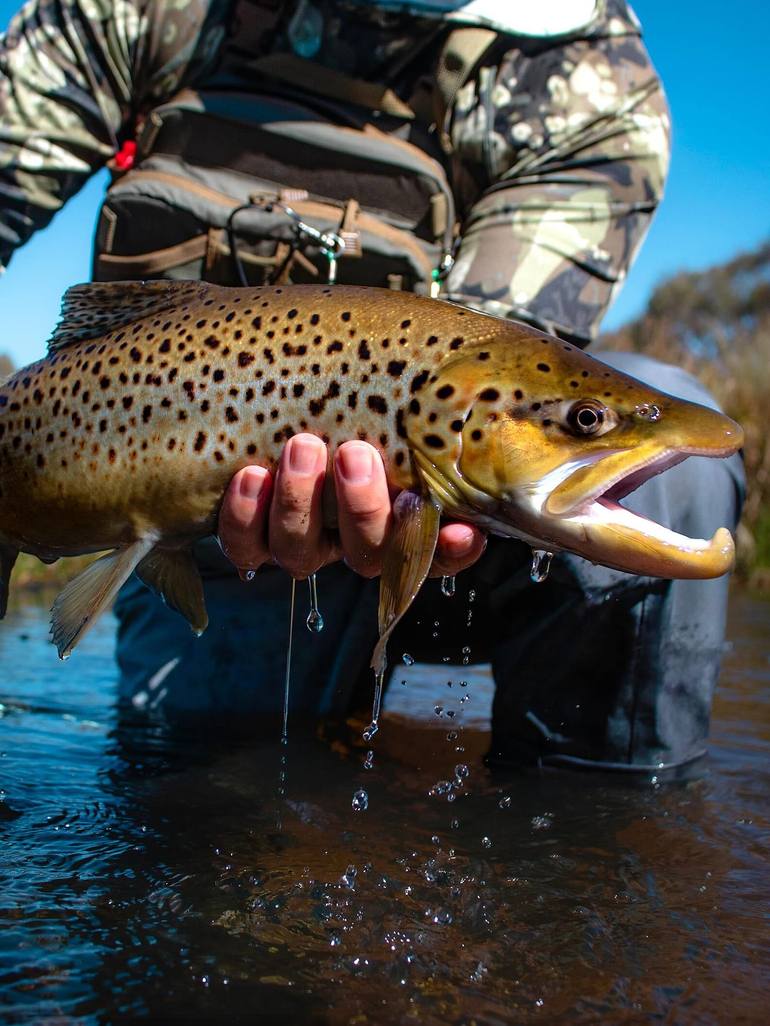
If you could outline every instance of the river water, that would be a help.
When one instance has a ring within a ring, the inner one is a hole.
[[[118,1021],[347,1024],[685,1024],[766,1023],[769,976],[770,603],[736,593],[705,776],[688,784],[639,786],[577,774],[493,775],[482,766],[490,681],[483,671],[466,666],[448,690],[447,668],[411,670],[391,687],[371,769],[363,753],[297,737],[288,744],[167,737],[160,728],[121,726],[112,703],[112,623],[105,618],[65,667],[45,641],[47,613],[34,605],[14,610],[0,629],[0,1017],[2,1023],[86,1024]]]

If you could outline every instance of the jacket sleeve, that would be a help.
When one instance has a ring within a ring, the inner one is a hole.
[[[190,0],[172,5],[161,0],[31,0],[15,17],[0,41],[0,264],[6,265],[13,251],[37,229],[45,226],[63,203],[79,189],[89,175],[106,163],[143,110],[171,95],[215,52],[222,34],[222,19],[211,16],[213,9],[227,7],[212,0]]]
[[[627,15],[607,17],[590,36],[554,45],[509,49],[495,69],[486,69],[457,96],[451,129],[467,203],[461,243],[446,284],[447,298],[497,315],[524,320],[583,345],[592,339],[647,230],[662,193],[669,160],[669,114],[662,87],[639,36],[638,24]]]

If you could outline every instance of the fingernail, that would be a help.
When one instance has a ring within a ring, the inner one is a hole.
[[[347,483],[354,484],[366,484],[371,481],[373,473],[373,463],[372,452],[367,444],[349,444],[339,450],[338,461],[341,474]]]
[[[289,443],[289,469],[298,474],[308,476],[317,468],[319,445],[318,441],[305,438],[292,438]]]
[[[261,492],[267,473],[263,468],[255,467],[250,467],[244,471],[241,477],[239,490],[241,496],[253,501],[257,500]]]
[[[453,539],[453,555],[460,557],[465,555],[471,551],[475,544],[475,535],[472,530],[468,529],[458,532],[458,536]]]

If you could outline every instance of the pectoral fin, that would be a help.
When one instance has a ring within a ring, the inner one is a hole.
[[[17,549],[5,543],[0,543],[0,619],[4,618],[7,609],[10,575],[18,555]]]
[[[113,601],[119,589],[123,585],[137,565],[157,542],[157,536],[148,536],[125,548],[118,549],[94,561],[67,585],[54,602],[51,620],[51,636],[61,659],[67,659],[77,643],[100,615]]]
[[[385,555],[381,579],[378,617],[380,637],[374,651],[371,664],[376,673],[383,673],[387,665],[386,650],[387,642],[394,628],[409,608],[428,574],[432,563],[438,537],[440,522],[440,509],[432,498],[409,491],[401,491],[393,505],[393,524]]]
[[[201,635],[208,625],[208,619],[201,576],[190,550],[165,550],[156,548],[143,560],[136,570],[137,576],[152,590],[161,597],[168,606],[186,618],[196,635]]]

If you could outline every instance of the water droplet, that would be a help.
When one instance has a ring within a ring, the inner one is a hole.
[[[552,826],[553,820],[553,813],[544,813],[546,814],[532,817],[531,822],[532,828],[539,830],[548,829]]]
[[[499,800],[498,804],[499,808],[503,809],[507,809],[511,807],[512,802],[512,798],[509,796],[504,796]]]
[[[410,666],[414,664],[415,660],[410,654],[405,652],[402,656],[402,661],[405,665]]]
[[[548,576],[553,553],[545,550],[534,549],[532,552],[532,560],[530,572],[530,579],[535,583],[541,583],[545,581]]]
[[[441,580],[441,592],[445,597],[450,598],[454,596],[456,591],[456,579],[454,575],[450,576],[443,576]]]
[[[317,586],[316,574],[314,573],[308,578],[310,605],[310,609],[306,621],[306,625],[309,631],[316,633],[320,633],[324,628],[324,619],[318,607]]]
[[[451,829],[458,829],[460,824],[459,819],[455,818],[454,818],[450,821],[450,825]]]
[[[437,716],[441,716],[443,712],[443,706],[439,705],[435,705],[434,708],[434,712]]]
[[[447,741],[453,741],[457,740],[458,736],[458,732],[453,730],[447,733],[446,737]]]
[[[352,809],[357,812],[366,811],[368,808],[368,795],[366,791],[361,788],[354,793],[352,800]]]
[[[374,758],[374,754],[373,750],[368,750],[364,762],[364,769],[369,770],[373,769]]]
[[[375,735],[379,729],[379,719],[381,711],[384,681],[384,671],[375,674],[375,686],[374,691],[371,722],[369,726],[363,733],[363,740],[368,743]]]
[[[337,933],[333,933],[329,935],[329,943],[331,947],[335,947],[340,945],[342,941],[341,936]]]
[[[468,600],[470,603],[474,602],[476,597],[476,593],[475,589],[469,589],[468,596]]]
[[[432,918],[433,923],[439,925],[450,925],[453,921],[452,913],[445,909],[437,910]]]
[[[349,889],[355,889],[355,882],[357,874],[357,868],[351,864],[346,867],[345,873],[340,878],[340,884]]]
[[[484,836],[481,840],[482,846],[487,849],[492,848],[492,840],[488,836]]]
[[[256,576],[256,571],[252,569],[243,568],[239,568],[238,573],[241,581],[248,583],[254,580]]]
[[[465,764],[456,764],[454,771],[456,781],[460,783],[468,778],[470,774],[469,767]]]

